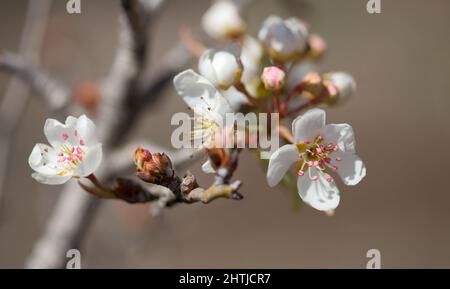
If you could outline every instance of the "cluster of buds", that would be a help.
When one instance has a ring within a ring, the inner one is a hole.
[[[167,185],[174,179],[175,175],[170,158],[164,153],[155,153],[153,154],[149,151],[140,147],[136,149],[134,159],[136,166],[136,173],[138,177],[142,180],[146,182],[155,184],[160,185]]]

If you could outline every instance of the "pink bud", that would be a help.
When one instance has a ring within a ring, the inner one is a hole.
[[[286,76],[285,72],[281,69],[279,67],[273,66],[268,66],[270,67],[265,67],[262,74],[261,79],[264,84],[266,89],[271,90],[277,90],[281,89],[284,84]]]

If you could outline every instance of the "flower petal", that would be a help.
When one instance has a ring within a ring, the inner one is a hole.
[[[325,111],[321,109],[316,108],[308,111],[304,114],[294,119],[292,126],[292,132],[297,143],[302,143],[306,141],[313,141],[315,137],[319,134],[321,129],[325,126],[326,115]]]
[[[81,177],[85,177],[95,172],[96,169],[100,166],[102,159],[102,144],[98,144],[94,146],[89,148],[88,149],[88,150],[82,161],[77,167],[74,173],[74,176]]]
[[[96,127],[92,120],[91,120],[85,115],[83,115],[78,118],[76,125],[76,132],[77,132],[75,137],[77,138],[75,146],[76,145],[80,145],[80,142],[84,143],[87,147],[98,145],[99,141],[96,131]],[[74,130],[74,134],[75,136],[75,132]]]
[[[315,181],[312,181],[310,177],[306,174],[303,176],[298,178],[297,185],[298,190],[299,194],[303,201],[312,207],[318,210],[323,211],[327,211],[335,209],[338,205],[340,201],[340,194],[338,189],[333,181],[330,182],[326,180],[322,173],[318,173],[317,169],[312,168],[311,173],[314,177],[316,174],[319,178]]]
[[[55,150],[51,147],[47,145],[43,144],[36,144],[33,149],[29,157],[28,161],[31,168],[37,172],[41,174],[48,175],[56,175],[61,171],[57,168],[48,166],[49,163],[55,163],[57,158]]]
[[[198,66],[200,74],[207,79],[213,84],[217,84],[217,82],[218,82],[216,73],[212,64],[213,58],[215,51],[214,49],[208,49],[203,52],[203,53],[199,59]]]
[[[54,147],[59,147],[60,144],[68,140],[66,139],[65,138],[64,133],[66,133],[67,137],[70,137],[70,133],[66,132],[67,127],[63,124],[57,120],[53,119],[47,119],[44,126],[44,133],[49,143]]]
[[[180,95],[190,108],[200,115],[206,115],[210,114],[211,110],[222,113],[225,111],[232,111],[231,106],[225,107],[228,103],[224,98],[208,80],[190,69],[182,72],[174,77],[174,85],[179,95]]]
[[[61,176],[57,175],[46,175],[38,173],[33,173],[32,176],[35,180],[43,184],[52,185],[57,185],[66,183],[67,181],[71,179],[72,176],[70,175]]]
[[[207,174],[215,173],[216,172],[214,168],[212,167],[211,162],[209,159],[202,165],[202,171]]]
[[[366,169],[364,164],[362,160],[356,155],[352,153],[341,152],[337,152],[336,155],[342,159],[338,163],[338,168],[337,172],[345,184],[351,186],[358,184],[366,175]]]
[[[328,124],[322,129],[323,136],[327,143],[332,143],[338,145],[341,151],[346,152],[355,153],[355,140],[354,133],[352,127],[348,124]]]
[[[269,164],[267,172],[267,181],[269,186],[272,187],[276,186],[281,180],[291,165],[295,162],[299,160],[300,156],[296,146],[291,144],[292,145],[287,145],[283,146],[276,151],[271,157],[269,161]]]

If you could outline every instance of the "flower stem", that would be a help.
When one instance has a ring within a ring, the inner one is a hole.
[[[97,188],[93,189],[88,187],[80,182],[79,183],[82,188],[88,192],[95,195],[96,196],[102,198],[116,198],[116,196],[113,191],[109,188],[101,183],[94,174],[89,174],[86,178],[90,180],[95,186]]]

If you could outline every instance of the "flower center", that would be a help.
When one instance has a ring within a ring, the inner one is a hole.
[[[57,159],[58,164],[62,167],[62,171],[58,174],[63,176],[69,173],[73,173],[77,167],[81,162],[84,158],[87,149],[83,146],[72,146],[65,144],[61,145],[61,150],[58,155],[58,161]]]
[[[316,168],[320,174],[321,173],[325,174],[325,179],[331,182],[332,178],[327,172],[327,168],[331,167],[333,170],[337,170],[338,168],[337,162],[341,161],[341,157],[335,157],[333,160],[333,154],[339,150],[338,146],[332,143],[326,143],[321,135],[319,135],[312,141],[305,141],[304,143],[296,144],[298,150],[301,158],[296,167],[296,171],[297,175],[301,177],[305,175],[307,171],[311,180],[315,181],[318,179],[318,175],[312,175],[311,170],[307,170],[310,168]]]

